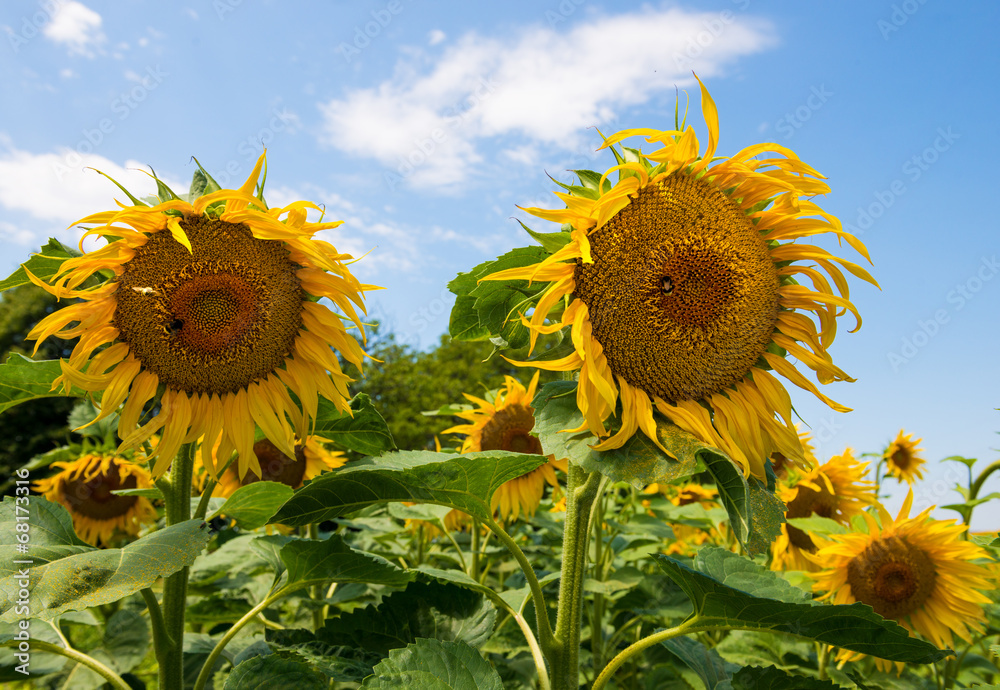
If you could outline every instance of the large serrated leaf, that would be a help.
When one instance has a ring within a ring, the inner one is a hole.
[[[224,515],[235,520],[241,528],[248,530],[256,529],[268,523],[267,522],[293,494],[291,487],[282,483],[266,481],[258,481],[238,488],[214,513],[206,519],[211,520],[224,514]]]
[[[287,652],[280,652],[263,656],[254,656],[244,661],[235,667],[226,679],[224,690],[286,690],[290,687],[300,690],[326,690],[328,686],[327,678],[295,653]]]
[[[143,537],[120,549],[108,549],[72,555],[29,569],[29,587],[32,616],[48,621],[67,611],[76,611],[116,601],[149,587],[159,578],[168,576],[193,562],[208,541],[209,535],[206,522],[196,519],[179,523]],[[15,619],[12,592],[3,591],[0,621],[9,622]],[[7,587],[9,578],[5,578],[2,587]]]
[[[280,551],[280,556],[288,572],[287,584],[311,581],[360,582],[399,586],[403,586],[414,578],[414,574],[401,569],[379,556],[353,549],[346,544],[341,536],[336,534],[325,540],[295,539],[284,545]]]
[[[488,451],[458,455],[425,451],[399,451],[349,465],[336,472],[323,474],[298,490],[269,522],[297,525],[337,518],[363,507],[381,502],[404,501],[435,503],[452,507],[484,520],[490,520],[492,513],[490,502],[495,491],[505,482],[528,473],[547,461],[545,456],[499,451]]]
[[[706,690],[729,690],[728,683],[733,673],[739,669],[738,665],[727,662],[714,650],[691,638],[685,637],[678,637],[665,640],[661,643],[667,649],[691,670],[695,672],[705,685]]]
[[[0,292],[29,283],[26,268],[35,276],[43,280],[47,280],[53,277],[66,259],[81,256],[80,252],[75,249],[64,245],[54,238],[50,238],[46,245],[42,247],[39,253],[33,255],[8,277],[0,282]]]
[[[722,548],[714,546],[705,546],[696,555],[693,564],[694,569],[731,588],[740,590],[759,598],[766,598],[791,603],[812,603],[812,594],[791,584],[777,573],[745,557]]]
[[[375,408],[367,394],[360,393],[349,403],[353,414],[341,413],[331,402],[320,396],[314,434],[334,442],[340,446],[366,455],[375,456],[396,447],[387,424],[381,415]]]
[[[654,555],[657,564],[690,598],[700,626],[788,633],[890,660],[917,663],[931,663],[952,654],[953,650],[939,650],[929,643],[911,637],[903,627],[876,614],[870,606],[858,602],[848,605],[818,605],[807,603],[793,603],[760,597],[731,587],[666,555]]]
[[[335,646],[316,640],[314,632],[302,629],[266,630],[267,644],[274,650],[294,652],[309,662],[333,681],[340,682],[360,683],[365,677],[371,674],[373,667],[382,657],[369,651],[342,646]]]
[[[403,649],[393,650],[388,658],[376,665],[372,676],[365,679],[361,687],[376,690],[405,687],[418,690],[503,690],[501,678],[495,669],[480,654],[476,649],[462,642],[444,642],[439,640],[421,639]]]
[[[13,352],[0,367],[0,413],[17,404],[40,398],[65,397],[61,387],[55,391],[51,390],[52,382],[62,374],[59,360],[50,360],[36,361]],[[85,395],[84,391],[74,387],[71,391],[70,395],[79,397]]]
[[[731,682],[732,690],[841,690],[841,686],[830,681],[789,674],[775,667],[754,667],[744,667],[734,674]]]
[[[431,638],[449,641],[463,641],[474,646],[482,645],[491,635],[496,617],[496,608],[483,594],[448,584],[413,582],[403,591],[394,593],[387,597],[376,607],[371,605],[327,620],[323,628],[317,631],[316,639],[327,644],[337,646],[349,646],[384,655],[393,649],[402,647],[420,638]]]

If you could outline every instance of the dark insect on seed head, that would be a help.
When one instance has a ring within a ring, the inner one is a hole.
[[[661,280],[661,289],[664,294],[669,296],[673,293],[674,285],[673,287],[672,279],[668,276],[664,276]]]

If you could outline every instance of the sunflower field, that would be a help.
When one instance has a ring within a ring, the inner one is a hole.
[[[461,267],[451,282],[450,340],[473,347],[469,365],[450,372],[411,365],[408,378],[391,379],[405,362],[372,345],[367,297],[381,287],[359,281],[351,268],[364,261],[314,236],[341,223],[307,200],[272,207],[265,201],[266,153],[240,187],[223,187],[199,164],[189,191],[180,193],[155,176],[157,196],[138,199],[122,186],[115,206],[78,220],[101,245],[85,253],[53,239],[1,284],[7,309],[30,293],[40,306],[22,319],[26,341],[0,365],[0,420],[37,404],[67,404],[37,442],[45,449],[8,467],[0,516],[0,679],[10,688],[245,690],[289,686],[302,690],[342,688],[788,690],[1000,687],[999,535],[969,531],[986,480],[1000,465],[951,456],[966,476],[951,520],[914,508],[913,490],[924,478],[927,464],[915,434],[886,429],[887,445],[818,458],[785,387],[799,387],[839,413],[850,410],[823,394],[822,385],[853,379],[828,354],[839,329],[862,327],[849,286],[875,282],[866,246],[814,199],[830,191],[822,175],[779,143],[754,144],[728,157],[718,154],[719,114],[707,87],[699,87],[706,142],[678,111],[672,129],[627,129],[603,138],[607,168],[575,171],[576,184],[559,184],[557,208],[526,208],[549,227],[525,228],[525,244],[480,265]],[[422,385],[436,390],[434,408],[397,414]],[[910,492],[895,515],[881,504],[892,487]],[[809,243],[820,234],[840,240],[839,255]],[[445,385],[471,371],[483,372],[452,395]]]

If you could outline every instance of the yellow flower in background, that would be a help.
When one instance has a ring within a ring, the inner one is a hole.
[[[866,464],[855,460],[850,449],[846,449],[842,455],[833,457],[826,463],[809,471],[789,484],[780,485],[777,494],[786,505],[785,518],[801,518],[815,516],[830,518],[841,524],[848,524],[853,516],[861,514],[866,507],[876,503],[875,483],[864,479],[870,469]],[[787,523],[782,523],[781,532],[772,544],[773,557],[771,565],[772,570],[794,570],[813,571],[818,569],[816,562],[807,555],[816,552],[816,545],[809,534]]]
[[[51,466],[62,469],[56,475],[35,482],[33,488],[48,500],[62,504],[70,512],[76,533],[85,541],[93,545],[108,544],[117,533],[135,537],[144,524],[156,522],[157,514],[150,501],[144,497],[115,495],[113,491],[127,489],[143,489],[152,487],[151,477],[146,469],[125,459],[108,454],[91,454],[87,453],[70,462],[56,462]]]
[[[811,433],[800,430],[795,424],[797,433],[802,449],[803,456],[805,460],[805,469],[808,470],[814,468],[818,465],[818,461],[814,454],[814,447],[811,442]],[[772,470],[779,481],[787,478],[793,466],[785,455],[777,451],[771,455]]]
[[[901,429],[896,437],[886,449],[883,455],[885,460],[888,474],[895,477],[901,482],[905,482],[912,485],[915,481],[923,478],[923,466],[927,461],[918,455],[922,450],[918,445],[922,439],[913,439],[911,434],[904,435],[904,430]]]
[[[271,481],[285,484],[293,489],[299,489],[305,481],[313,479],[322,473],[343,466],[347,459],[343,453],[326,448],[323,444],[326,440],[315,436],[309,436],[304,443],[296,441],[294,445],[294,456],[288,456],[268,439],[260,439],[253,446],[253,450],[259,462],[260,474],[251,468],[242,478],[238,474],[237,463],[233,463],[220,474],[217,486],[213,494],[228,498],[240,487],[260,481]],[[219,448],[216,444],[214,465],[221,468],[224,461],[217,454]],[[202,484],[206,477],[202,471]]]
[[[820,175],[784,147],[771,143],[754,145],[729,158],[715,159],[719,131],[717,109],[707,90],[701,86],[702,110],[708,129],[708,145],[702,153],[693,127],[677,130],[628,129],[606,139],[605,147],[639,134],[663,147],[646,154],[630,152],[588,188],[557,194],[567,205],[564,210],[525,209],[540,218],[571,225],[570,242],[538,264],[491,273],[483,279],[549,282],[531,316],[521,315],[534,347],[538,336],[570,326],[574,352],[559,360],[516,364],[561,371],[578,371],[577,403],[591,432],[602,439],[594,449],[617,449],[639,429],[658,444],[653,408],[705,442],[725,450],[745,471],[763,480],[765,459],[777,451],[798,465],[805,462],[791,419],[790,399],[775,372],[842,412],[848,409],[828,399],[785,358],[786,353],[814,371],[821,383],[853,379],[833,364],[827,350],[835,337],[838,314],[850,310],[861,327],[841,268],[876,286],[867,271],[818,247],[794,241],[819,234],[834,234],[868,259],[864,244],[842,229],[840,221],[806,198],[830,192]],[[610,435],[605,420],[621,406],[621,429]],[[614,185],[606,178],[618,171],[627,175]],[[565,304],[547,325],[550,311]],[[759,158],[765,152],[777,152],[777,157]]]
[[[88,216],[77,222],[95,225],[83,235],[107,238],[107,245],[83,256],[66,260],[48,283],[28,274],[32,281],[57,297],[82,299],[48,316],[27,335],[39,343],[51,336],[81,339],[54,384],[102,393],[100,420],[124,404],[117,429],[124,449],[134,448],[155,433],[161,434],[152,475],[159,476],[166,470],[181,444],[204,437],[202,460],[210,467],[210,449],[220,443],[222,458],[239,451],[238,475],[261,471],[253,449],[256,426],[286,455],[295,454],[289,438],[306,437],[321,394],[346,412],[349,378],[342,372],[335,350],[360,370],[363,356],[359,341],[347,333],[342,319],[352,321],[363,337],[363,327],[354,306],[364,311],[363,292],[375,287],[361,284],[346,267],[351,257],[312,236],[341,222],[306,222],[307,209],[321,210],[311,202],[297,201],[282,208],[268,209],[258,183],[265,160],[263,154],[240,189],[219,189],[187,201],[172,195],[153,207],[137,204]],[[157,414],[137,429],[144,408],[162,390]],[[313,299],[327,297],[347,316],[340,316]]]
[[[828,540],[819,540],[818,549],[811,557],[823,569],[812,574],[814,591],[826,593],[819,598],[837,604],[847,604],[858,601],[868,604],[880,615],[898,622],[912,632],[916,631],[939,647],[953,647],[954,635],[971,644],[970,631],[984,633],[986,620],[982,607],[991,600],[982,593],[996,587],[996,574],[989,568],[973,561],[989,558],[985,550],[963,539],[966,526],[951,520],[935,520],[928,517],[932,507],[909,519],[913,497],[912,488],[894,521],[881,505],[877,505],[880,521],[864,512],[866,531],[830,536]],[[837,659],[849,660],[861,657],[856,653],[842,651]],[[878,659],[879,668],[889,669],[889,662]]]
[[[530,404],[537,388],[538,376],[537,371],[527,388],[511,376],[506,376],[504,384],[491,402],[465,393],[465,398],[477,405],[475,409],[455,415],[471,423],[448,428],[443,433],[465,434],[461,452],[465,453],[492,450],[501,450],[532,454],[544,454],[539,439],[530,433],[534,426],[534,411]],[[534,514],[542,498],[546,484],[555,488],[559,486],[555,470],[567,471],[566,459],[556,460],[550,456],[548,462],[525,475],[504,483],[493,496],[493,507],[504,520],[516,520],[522,512],[529,516]]]
[[[683,486],[653,483],[644,489],[643,494],[663,493],[674,505],[679,507],[696,503],[707,509],[718,507],[718,491],[713,487],[706,487],[696,483],[689,483]],[[674,540],[666,547],[665,554],[670,555],[679,554],[689,556],[694,555],[698,547],[710,541],[717,543],[721,543],[721,536],[718,529],[705,530],[694,526],[675,523],[669,524],[674,534]],[[644,505],[649,503],[644,501]]]

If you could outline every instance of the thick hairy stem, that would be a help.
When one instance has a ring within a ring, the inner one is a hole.
[[[548,655],[552,670],[554,690],[575,690],[578,686],[579,662],[579,648],[581,632],[584,582],[589,541],[591,511],[601,483],[601,474],[591,473],[571,463],[568,469],[567,494],[567,507],[564,529],[561,576],[555,637],[555,642]]]
[[[183,690],[183,638],[185,622],[188,567],[184,567],[164,580],[162,612],[167,645],[165,649],[157,649],[156,653],[159,664],[159,687],[163,690]],[[191,519],[191,491],[194,453],[195,444],[185,444],[171,464],[170,480],[157,482],[164,496],[166,525],[171,526]]]

